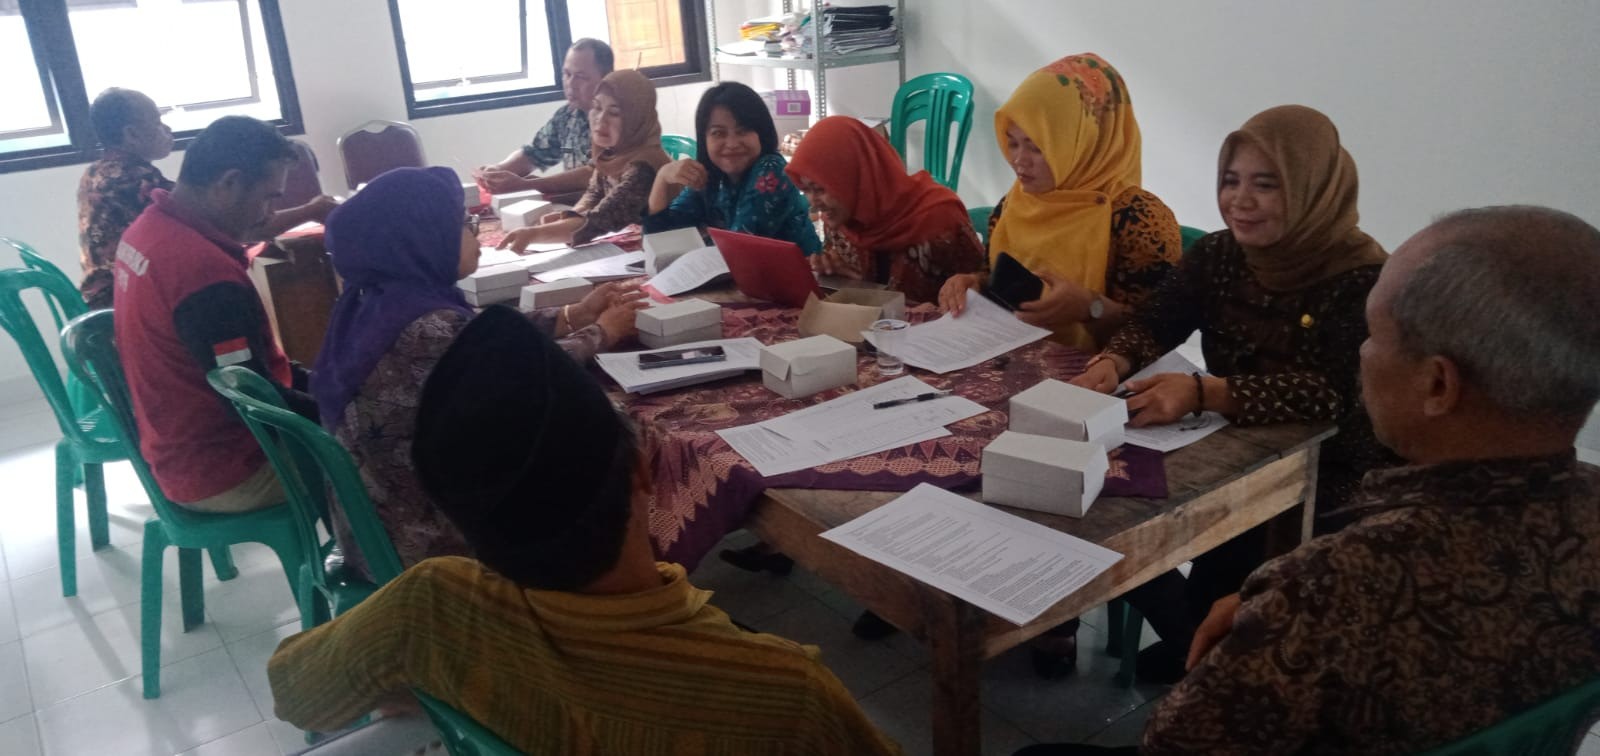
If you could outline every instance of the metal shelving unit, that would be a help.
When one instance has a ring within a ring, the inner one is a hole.
[[[812,57],[801,58],[755,55],[745,57],[720,52],[716,29],[716,0],[705,0],[708,40],[712,54],[712,73],[715,80],[721,81],[720,69],[721,65],[786,69],[787,88],[795,89],[795,72],[799,70],[812,71],[815,80],[814,109],[817,118],[827,117],[827,97],[826,70],[890,62],[897,62],[899,83],[904,84],[906,77],[904,22],[904,0],[896,0],[895,16],[900,35],[900,42],[894,49],[870,50],[842,55],[827,54],[820,18],[812,18],[815,29],[815,49]],[[792,13],[793,0],[782,0],[782,13]]]

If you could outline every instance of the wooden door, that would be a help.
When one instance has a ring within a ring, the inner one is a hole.
[[[640,68],[681,63],[685,61],[681,7],[681,0],[606,0],[608,23],[617,68]]]

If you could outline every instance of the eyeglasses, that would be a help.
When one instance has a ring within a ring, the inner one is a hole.
[[[479,234],[481,218],[470,211],[466,213],[464,221],[465,227],[475,236]]]

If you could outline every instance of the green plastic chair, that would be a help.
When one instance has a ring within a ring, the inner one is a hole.
[[[231,402],[261,446],[285,488],[290,507],[295,512],[303,549],[320,557],[303,563],[298,577],[302,627],[307,630],[327,620],[329,607],[335,617],[363,600],[402,572],[403,566],[347,450],[320,426],[287,409],[276,389],[255,372],[238,365],[215,369],[207,376],[212,388]],[[357,545],[375,579],[367,581],[351,570],[327,571],[323,567],[328,544],[322,544],[316,528],[319,521],[329,522],[326,491],[331,490],[352,530]]]
[[[413,689],[415,695],[439,732],[446,747],[451,756],[522,756],[523,752],[511,746],[474,720],[435,698],[421,691]]]
[[[0,271],[0,324],[16,343],[55,416],[63,434],[55,446],[57,536],[63,595],[69,597],[77,594],[75,508],[73,491],[81,479],[86,495],[91,545],[95,551],[109,546],[109,528],[103,464],[128,459],[127,450],[111,428],[103,409],[81,414],[75,410],[61,371],[48,349],[41,331],[22,299],[23,293],[37,289],[53,311],[70,318],[81,315],[87,310],[78,292],[65,277],[41,270],[13,269]]]
[[[1600,707],[1600,680],[1594,680],[1450,744],[1426,752],[1423,756],[1564,756],[1573,752],[1580,739],[1584,737]]]
[[[17,251],[25,267],[42,272],[57,278],[69,289],[77,289],[71,279],[58,267],[25,242],[5,237],[0,237],[0,242],[10,246]],[[69,372],[66,377],[66,385],[67,397],[79,418],[97,408],[89,391],[80,384]],[[48,303],[55,326],[55,333],[58,335],[65,322],[78,313],[67,314],[51,297]]]
[[[140,453],[131,399],[115,342],[112,310],[99,310],[78,316],[68,323],[61,335],[62,350],[68,364],[107,410],[107,429],[113,431],[130,452],[129,459],[157,514],[145,522],[141,572],[141,649],[144,698],[152,699],[160,696],[160,640],[164,554],[168,546],[177,547],[184,632],[204,622],[200,549],[211,549],[214,559],[234,543],[255,542],[270,547],[278,557],[299,605],[297,577],[301,563],[315,555],[304,554],[294,513],[286,504],[245,513],[221,514],[198,512],[179,507],[165,496]]]
[[[969,208],[969,217],[972,225],[977,233],[980,240],[987,249],[988,239],[989,220],[993,210],[993,206],[984,206],[986,207]]]
[[[686,158],[697,159],[697,141],[690,137],[675,135],[662,135],[661,140],[663,149],[674,160]]]
[[[1209,233],[1201,229],[1185,226],[1180,226],[1182,248],[1185,253],[1192,247],[1195,242]]]
[[[890,122],[890,142],[904,161],[907,153],[906,135],[911,125],[918,121],[926,121],[923,150],[924,167],[936,181],[952,190],[957,188],[966,143],[972,126],[973,110],[973,85],[966,77],[952,73],[933,73],[916,77],[902,84],[895,95]],[[952,154],[950,143],[950,125],[956,125],[956,138]]]

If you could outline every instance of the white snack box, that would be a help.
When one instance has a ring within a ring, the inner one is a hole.
[[[1109,450],[1124,444],[1124,430],[1128,417],[1125,400],[1052,379],[1046,379],[1011,398],[1008,429],[1021,433],[1049,436],[1080,442],[1097,443]]]
[[[481,205],[480,198],[480,188],[476,182],[463,182],[461,183],[466,208],[470,209]]]
[[[504,302],[514,301],[519,297],[520,287],[513,286],[509,287],[479,291],[464,291],[463,294],[468,303],[476,307],[483,307]]]
[[[672,230],[643,235],[642,242],[645,258],[645,272],[653,277],[669,266],[677,259],[687,253],[707,246],[695,227],[686,227]]]
[[[543,193],[537,190],[521,190],[517,191],[491,195],[490,206],[492,210],[498,214],[501,209],[508,205],[531,199],[543,199]]]
[[[518,290],[529,282],[529,275],[525,267],[516,265],[505,265],[482,268],[457,282],[457,287],[467,292],[481,293],[493,290],[508,289]]]
[[[798,398],[829,389],[854,383],[857,378],[857,351],[853,346],[829,335],[819,335],[763,347],[759,356],[765,387],[787,398]]]
[[[503,206],[498,212],[502,225],[502,229],[507,231],[537,225],[540,218],[551,210],[551,203],[542,200],[528,199],[512,204]]]
[[[588,280],[581,278],[570,278],[547,283],[534,283],[521,288],[520,309],[527,311],[551,307],[558,307],[579,302],[594,289],[593,284]]]
[[[1085,443],[1053,437],[1006,431],[984,448],[982,462],[982,498],[984,502],[1072,517],[1083,517],[1102,490],[1109,465],[1106,448],[1097,443]]]
[[[636,321],[640,341],[650,348],[659,348],[683,343],[722,338],[722,319],[721,306],[698,299],[687,299],[665,304],[660,304],[638,311]]]

